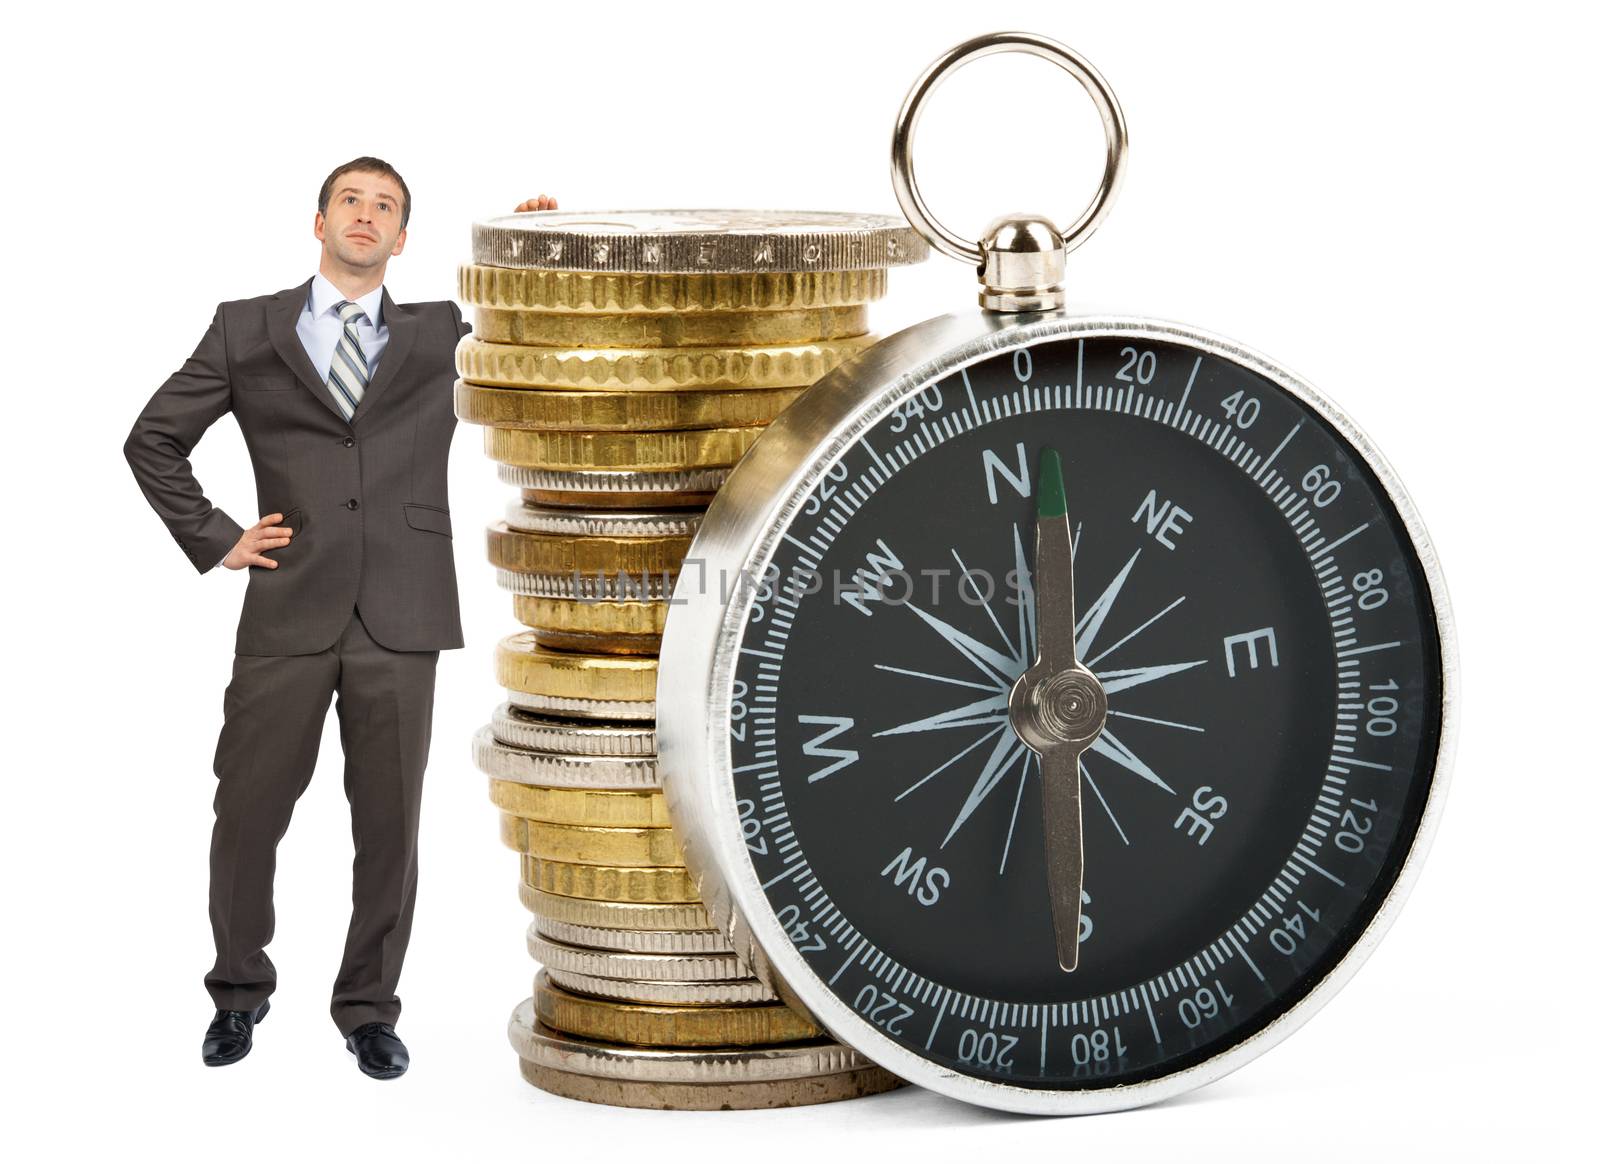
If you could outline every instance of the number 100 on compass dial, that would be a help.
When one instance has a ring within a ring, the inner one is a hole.
[[[1003,1107],[1073,1110],[1036,1096],[1084,1094],[1082,1109],[1128,1106],[1217,1077],[1283,1037],[1337,989],[1381,933],[1413,876],[1435,814],[1451,652],[1436,564],[1410,503],[1381,456],[1336,407],[1267,359],[1202,333],[1152,321],[1053,319],[1002,327],[952,316],[918,325],[827,380],[774,424],[716,500],[695,547],[705,580],[685,572],[663,650],[661,734],[673,813],[712,905],[792,999],[844,1040],[905,1077]]]

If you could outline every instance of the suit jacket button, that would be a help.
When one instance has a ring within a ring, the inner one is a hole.
[[[357,509],[359,506],[359,500],[352,498],[347,501],[346,505],[348,509],[353,510]]]
[[[355,442],[354,441],[353,437],[346,436],[343,440],[344,447],[352,447]]]

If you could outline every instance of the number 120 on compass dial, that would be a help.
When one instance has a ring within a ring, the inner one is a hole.
[[[804,397],[734,474],[695,543],[708,580],[672,617],[663,654],[663,751],[676,822],[720,912],[741,920],[788,995],[851,1044],[909,1079],[955,1083],[987,1102],[1041,1111],[1028,1095],[1084,1093],[1084,1109],[1132,1105],[1222,1074],[1289,1033],[1355,969],[1407,888],[1437,808],[1435,775],[1447,705],[1442,588],[1422,527],[1387,463],[1337,408],[1265,358],[1192,330],[1140,320],[1055,320],[960,337],[946,316],[914,345],[946,353],[907,372],[892,352]]]

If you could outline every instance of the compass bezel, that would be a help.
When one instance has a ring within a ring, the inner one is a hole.
[[[736,467],[708,510],[678,582],[662,641],[658,687],[658,747],[669,812],[708,911],[756,974],[842,1041],[908,1081],[968,1102],[1027,1114],[1083,1114],[1119,1110],[1152,1103],[1216,1080],[1249,1062],[1291,1034],[1343,987],[1386,933],[1416,882],[1442,813],[1456,741],[1459,673],[1454,625],[1442,570],[1423,522],[1389,462],[1343,409],[1300,377],[1240,343],[1181,324],[1136,316],[1000,315],[973,311],[932,318],[890,336],[818,381],[768,428]],[[1359,934],[1332,967],[1267,1024],[1200,1062],[1132,1083],[1054,1089],[1007,1084],[954,1072],[886,1036],[833,992],[787,938],[749,860],[736,803],[729,732],[734,674],[755,591],[726,580],[761,577],[812,489],[882,418],[927,386],[969,365],[1044,341],[1099,337],[1166,341],[1240,366],[1269,380],[1329,425],[1368,467],[1397,515],[1428,586],[1439,651],[1440,723],[1429,787],[1415,833],[1394,877]]]

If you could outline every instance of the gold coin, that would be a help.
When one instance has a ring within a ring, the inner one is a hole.
[[[595,314],[651,312],[673,313],[783,310],[860,305],[884,297],[888,272],[883,269],[781,273],[675,274],[600,273],[503,268],[463,263],[458,269],[458,299],[472,307]]]
[[[585,508],[609,507],[634,508],[643,505],[655,507],[678,506],[705,509],[714,498],[714,492],[689,492],[634,494],[622,492],[593,493],[563,489],[540,489],[524,489],[523,493],[530,501],[547,506],[565,506]]]
[[[543,630],[540,634],[541,640],[554,649],[599,654],[612,654],[626,656],[660,655],[661,636],[626,636],[577,633]]]
[[[864,334],[868,327],[866,305],[770,311],[668,314],[658,313],[584,315],[477,308],[472,334],[485,342],[554,347],[623,348],[667,348],[771,345],[809,343]]]
[[[493,460],[513,466],[560,471],[588,470],[665,472],[735,465],[764,429],[748,426],[659,432],[577,432],[490,428],[484,430],[484,451]]]
[[[534,981],[535,1013],[539,1020],[558,1031],[603,1042],[666,1047],[731,1046],[757,1046],[825,1037],[819,1028],[782,1004],[692,1007],[651,1006],[596,999],[568,992],[550,982],[547,974],[541,972]]]
[[[504,520],[487,527],[488,560],[496,567],[520,573],[567,575],[577,574],[630,575],[678,573],[693,539],[691,535],[620,536],[593,534],[535,532],[513,529]]]
[[[697,486],[690,490],[653,492],[643,497],[620,491],[590,493],[583,489],[547,488],[542,484],[520,488],[521,497],[526,504],[544,507],[593,509],[614,508],[631,510],[643,507],[657,509],[707,509],[721,481],[715,485]],[[530,472],[509,466],[498,466],[502,473],[520,474]],[[700,472],[717,475],[725,480],[728,470],[708,470]],[[567,477],[583,477],[583,474],[566,474]]]
[[[683,867],[683,855],[676,836],[670,828],[651,827],[639,828],[570,825],[529,819],[507,813],[501,813],[501,840],[511,849],[543,859],[591,865],[630,867]]]
[[[609,791],[531,786],[510,781],[490,779],[490,797],[493,803],[505,812],[527,820],[594,828],[667,830],[670,826],[664,796],[659,792]]]
[[[707,1084],[679,1084],[603,1078],[550,1067],[519,1057],[522,1078],[537,1088],[560,1097],[591,1103],[651,1110],[714,1111],[775,1109],[827,1103],[873,1095],[901,1087],[904,1082],[881,1068],[874,1067],[789,1080]]]
[[[630,603],[572,599],[559,599],[513,594],[514,616],[524,625],[537,630],[539,639],[553,649],[598,654],[657,655],[661,645],[661,631],[657,629],[638,631],[612,629],[619,626],[640,625],[647,626],[664,621],[667,603]]]
[[[522,879],[525,884],[548,893],[600,901],[656,903],[699,902],[699,894],[686,869],[679,867],[660,868],[604,866],[550,860],[523,854],[522,859]]]
[[[565,924],[595,928],[657,932],[680,931],[703,931],[715,929],[705,908],[700,902],[680,903],[622,903],[590,900],[547,893],[524,883],[519,883],[519,894],[522,904],[540,920],[553,920]]]
[[[522,632],[502,638],[496,648],[496,682],[513,691],[548,697],[608,701],[653,701],[655,697],[657,659],[647,656],[603,655],[556,651],[543,647],[531,632]]]
[[[454,393],[456,415],[464,421],[493,427],[593,431],[656,431],[760,425],[768,424],[804,391],[803,387],[716,391],[658,392],[603,391],[491,387],[457,380]]]
[[[457,373],[467,381],[495,386],[645,391],[676,391],[717,388],[754,389],[806,386],[876,341],[871,334],[806,344],[655,349],[600,349],[584,347],[545,347],[486,343],[469,335],[461,340],[455,352]]]

